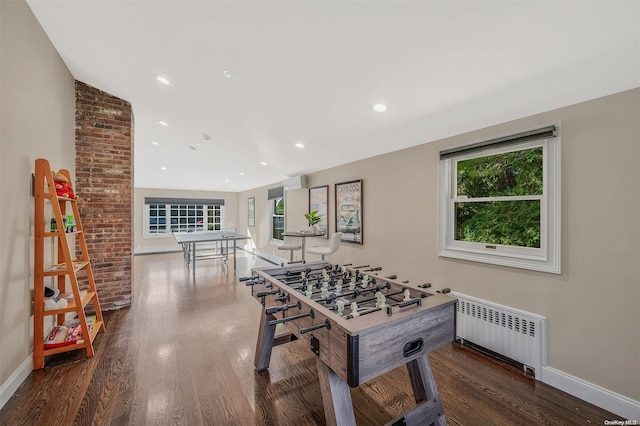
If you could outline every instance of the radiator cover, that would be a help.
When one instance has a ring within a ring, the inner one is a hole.
[[[547,340],[546,317],[455,292],[449,294],[459,299],[456,308],[456,338],[463,342],[467,341],[522,364],[525,371],[535,374],[536,379],[540,380],[541,368],[547,365]]]

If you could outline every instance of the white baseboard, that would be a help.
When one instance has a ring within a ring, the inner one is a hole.
[[[547,366],[542,367],[541,381],[547,384],[617,415],[627,420],[636,420],[640,425],[640,402],[616,393],[566,373]]]
[[[242,247],[244,250],[256,255],[277,265],[285,264],[289,261],[277,255],[263,250],[258,248],[253,247],[246,245],[242,246],[240,245],[237,247]]]
[[[0,387],[0,410],[6,404],[11,397],[33,370],[33,359],[32,355],[29,355],[5,382]]]

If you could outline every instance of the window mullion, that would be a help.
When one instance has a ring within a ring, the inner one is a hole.
[[[486,197],[468,198],[465,196],[458,197],[453,199],[454,202],[464,202],[468,203],[475,202],[498,202],[503,201],[507,202],[512,201],[522,201],[543,200],[545,196],[539,195],[520,195],[516,196],[508,196],[490,197]]]

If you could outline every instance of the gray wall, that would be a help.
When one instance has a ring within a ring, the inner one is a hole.
[[[22,366],[22,371],[30,371],[33,365],[28,362],[32,354],[33,320],[31,313],[33,278],[33,240],[34,200],[30,194],[31,175],[36,158],[47,158],[53,168],[74,170],[75,112],[74,79],[24,1],[1,1],[0,6],[0,114],[1,164],[0,195],[3,207],[0,211],[0,260],[1,264],[0,309],[0,385],[6,385],[9,378]],[[0,407],[3,402],[4,395],[0,394]]]

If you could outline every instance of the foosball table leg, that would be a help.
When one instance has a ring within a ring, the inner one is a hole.
[[[274,343],[274,338],[276,329],[276,325],[270,325],[270,321],[275,319],[273,315],[268,315],[263,312],[261,316],[261,322],[256,347],[254,365],[258,372],[268,369]]]
[[[410,425],[414,425],[434,424],[440,426],[446,426],[446,421],[442,404],[433,375],[427,353],[406,364],[413,390],[415,399],[418,405],[412,410],[404,415],[405,424]]]
[[[322,398],[324,409],[326,426],[355,426],[356,424],[352,401],[348,384],[317,356],[316,361]]]

